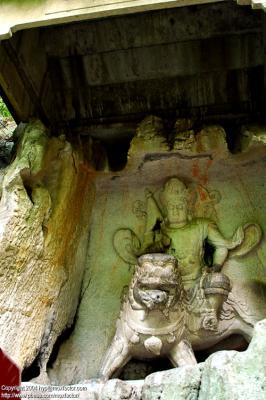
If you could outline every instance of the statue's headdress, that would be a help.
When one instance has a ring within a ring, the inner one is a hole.
[[[187,202],[188,198],[188,191],[184,183],[179,180],[178,178],[174,177],[168,180],[165,184],[160,196],[161,203],[165,206],[168,203],[175,202],[178,200],[177,199],[183,202]]]

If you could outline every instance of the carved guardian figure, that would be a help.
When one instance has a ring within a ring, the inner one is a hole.
[[[199,208],[197,199],[204,198],[208,208],[204,207],[205,213],[215,217],[214,205],[220,199],[215,191],[215,197],[204,188],[199,186],[194,192],[175,176],[165,182],[163,188],[153,193],[146,189],[146,204],[138,202],[135,210],[144,220],[143,234],[139,238],[132,229],[123,228],[116,231],[113,241],[114,247],[121,259],[132,265],[138,261],[128,295],[123,304],[115,336],[102,364],[101,375],[109,377],[116,373],[133,357],[144,359],[156,357],[168,357],[175,366],[187,365],[196,363],[193,351],[211,348],[230,336],[236,334],[250,342],[253,332],[254,325],[259,319],[256,310],[246,304],[245,299],[237,296],[234,290],[234,282],[223,271],[225,261],[229,265],[234,257],[243,257],[251,251],[260,243],[262,232],[259,224],[249,223],[238,227],[231,238],[224,238],[215,221],[203,215],[196,215]],[[212,247],[212,253],[210,259],[206,253],[206,244]],[[193,211],[191,205],[196,203],[198,208]]]
[[[131,263],[135,261],[137,256],[147,253],[166,253],[174,256],[177,261],[183,284],[191,303],[195,304],[195,297],[204,299],[196,302],[199,308],[206,310],[204,322],[208,321],[209,330],[217,331],[222,307],[231,289],[230,281],[222,272],[223,265],[230,256],[243,256],[253,249],[260,241],[262,232],[258,224],[250,223],[238,227],[232,237],[228,239],[223,236],[215,222],[208,218],[200,217],[191,217],[190,212],[190,200],[191,194],[185,184],[176,177],[172,177],[166,181],[156,198],[147,188],[146,193],[145,227],[141,240],[137,237],[135,233],[129,229],[119,229],[114,236],[114,247],[121,258],[125,261]],[[205,250],[206,244],[212,247],[213,252],[211,262],[207,266]],[[205,188],[200,188],[201,192]],[[205,192],[203,197],[207,197]]]
[[[147,254],[140,257],[128,293],[123,304],[114,338],[102,364],[100,375],[107,378],[118,374],[121,369],[131,358],[146,359],[157,357],[168,357],[174,366],[196,364],[196,360],[192,349],[187,337],[186,325],[185,321],[186,313],[183,300],[185,295],[180,274],[178,270],[176,258],[170,255],[162,254]]]

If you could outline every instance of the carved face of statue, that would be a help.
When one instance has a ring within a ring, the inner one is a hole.
[[[181,181],[176,178],[170,178],[166,183],[160,197],[162,203],[165,209],[167,223],[170,225],[178,225],[178,226],[186,224],[188,215],[187,194],[187,190],[185,185]]]
[[[149,310],[170,308],[172,304],[174,304],[178,297],[180,289],[180,276],[177,270],[176,259],[171,256],[163,254],[151,254],[140,257],[139,260],[140,264],[137,271],[137,277],[133,289],[134,300],[145,308]]]
[[[170,202],[170,200],[166,205],[166,212],[167,220],[168,224],[173,225],[181,225],[186,224],[187,220],[188,211],[187,209],[187,205],[186,201],[179,201],[178,199],[174,202],[174,201]]]

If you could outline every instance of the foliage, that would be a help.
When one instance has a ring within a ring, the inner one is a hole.
[[[7,118],[11,116],[11,115],[2,98],[0,96],[0,118]]]

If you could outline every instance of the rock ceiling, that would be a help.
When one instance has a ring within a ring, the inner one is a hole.
[[[240,7],[230,1],[214,4],[183,7],[55,26],[25,30],[17,33],[10,39],[0,42],[0,85],[2,93],[9,104],[17,121],[27,121],[30,117],[37,116],[44,122],[56,129],[61,128],[84,134],[121,136],[132,134],[136,124],[147,114],[154,114],[165,117],[192,116],[199,118],[212,119],[258,117],[265,104],[264,71],[263,12],[253,11],[248,7]]]

